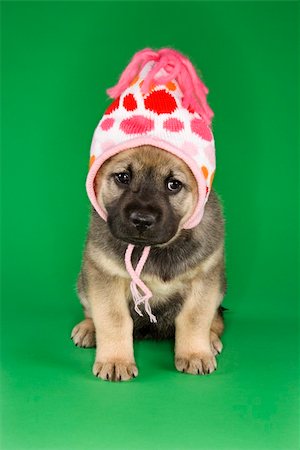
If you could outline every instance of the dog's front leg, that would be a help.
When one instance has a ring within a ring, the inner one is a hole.
[[[96,357],[93,369],[94,375],[105,380],[116,381],[128,380],[137,376],[138,372],[134,359],[133,344],[133,322],[131,317],[126,299],[125,291],[126,287],[126,280],[116,277],[109,277],[106,273],[103,277],[99,276],[93,278],[89,291],[93,320],[96,332]]]
[[[188,373],[195,374],[207,374],[213,372],[217,366],[215,357],[212,352],[210,341],[210,331],[212,322],[217,308],[221,302],[222,296],[220,292],[219,283],[207,280],[195,279],[191,284],[186,300],[181,311],[175,321],[176,328],[175,343],[175,363],[177,370]]]

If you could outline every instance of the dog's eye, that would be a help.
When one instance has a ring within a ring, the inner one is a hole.
[[[166,185],[168,190],[173,193],[176,193],[180,191],[182,187],[182,183],[178,180],[173,178],[170,178],[166,180]]]
[[[131,181],[131,177],[129,172],[125,171],[126,172],[122,172],[114,174],[115,181],[119,184],[123,184],[128,185],[130,182]]]

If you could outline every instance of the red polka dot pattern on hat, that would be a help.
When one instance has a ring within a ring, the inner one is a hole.
[[[203,139],[209,141],[211,141],[213,137],[212,134],[211,130],[209,128],[202,119],[196,119],[196,118],[191,121],[191,127],[192,131]]]
[[[110,129],[113,125],[115,120],[112,118],[106,118],[108,119],[104,119],[101,123],[100,126],[102,130],[106,131]]]
[[[105,112],[106,116],[107,115],[111,113],[119,107],[119,103],[120,99],[118,96],[118,98],[114,100],[110,106],[109,106]]]
[[[144,99],[145,108],[154,112],[158,114],[162,114],[166,113],[168,114],[172,113],[176,110],[177,106],[176,102],[174,98],[171,94],[164,90],[158,90],[151,93]]]
[[[178,132],[182,130],[184,127],[184,123],[178,119],[176,118],[172,118],[168,119],[164,122],[163,127],[167,130],[174,132]]]
[[[120,128],[124,133],[129,134],[142,134],[150,131],[154,129],[154,121],[145,117],[140,115],[136,115],[122,121],[120,125]]]
[[[129,94],[125,96],[123,100],[123,104],[124,108],[128,111],[134,111],[137,107],[137,103],[133,95],[134,94]]]

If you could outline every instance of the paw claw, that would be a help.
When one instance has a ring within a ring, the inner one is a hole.
[[[211,374],[216,368],[216,362],[215,357],[212,352],[208,352],[204,353],[197,353],[184,357],[175,357],[175,365],[178,371],[191,374],[200,375]]]
[[[138,375],[138,371],[134,363],[130,363],[121,361],[115,362],[98,362],[96,361],[93,367],[93,373],[97,375],[101,379],[109,381],[126,381],[136,377]]]
[[[211,331],[210,334],[210,342],[212,351],[214,355],[219,355],[221,352],[223,348],[223,345],[219,337],[215,332]]]
[[[74,327],[71,334],[71,338],[76,346],[82,347],[84,348],[91,347],[95,347],[96,342],[95,341],[95,330],[94,325],[92,319],[85,319]]]

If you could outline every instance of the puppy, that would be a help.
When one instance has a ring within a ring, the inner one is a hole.
[[[182,159],[167,151],[151,145],[142,145],[122,151],[107,159],[99,169],[94,181],[94,186],[97,202],[107,215],[107,222],[92,208],[89,231],[84,252],[82,267],[78,279],[78,293],[84,312],[85,319],[72,329],[72,339],[77,347],[96,347],[96,356],[93,371],[95,376],[105,380],[128,380],[139,375],[134,358],[133,339],[175,339],[175,366],[178,371],[193,374],[210,374],[217,368],[216,355],[223,349],[220,337],[224,328],[221,303],[226,289],[224,262],[224,223],[220,203],[214,191],[210,192],[202,219],[198,225],[187,230],[183,226],[196,207],[198,196],[197,183],[190,169]],[[135,268],[145,246],[152,247],[140,277],[152,292],[151,307],[157,318],[157,323],[150,322],[148,316],[137,315],[130,288],[131,278],[126,269],[124,259],[128,244],[134,245],[132,261]]]

